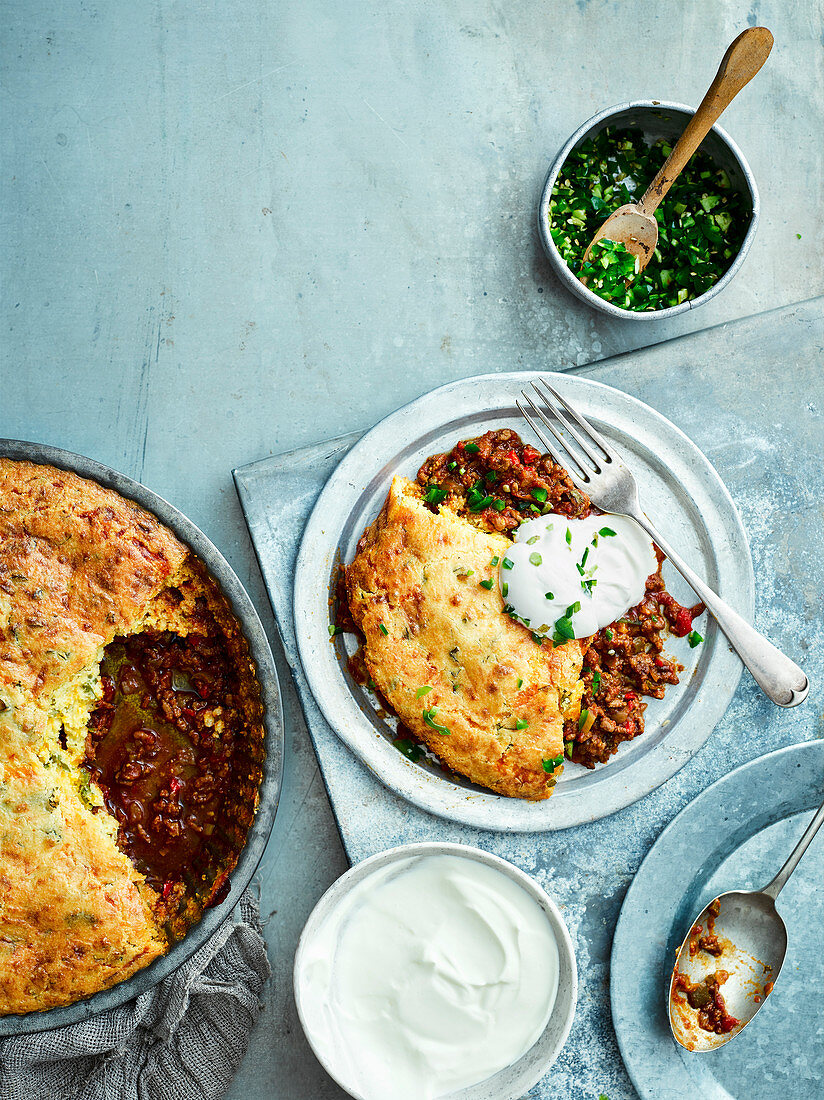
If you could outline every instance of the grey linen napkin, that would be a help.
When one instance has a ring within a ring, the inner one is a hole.
[[[67,1027],[43,1033],[0,1040],[0,1098],[6,1100],[216,1100],[224,1094],[248,1046],[250,1031],[259,1011],[261,990],[270,973],[261,927],[258,901],[247,891],[228,920],[188,962],[148,992],[117,1009]]]

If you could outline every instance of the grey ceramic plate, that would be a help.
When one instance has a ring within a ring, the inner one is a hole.
[[[380,510],[394,474],[414,477],[424,457],[491,428],[511,427],[531,438],[513,402],[534,374],[525,372],[465,379],[432,391],[386,418],[362,438],[342,460],[319,497],[303,537],[296,568],[294,614],[300,656],[309,684],[328,722],[350,748],[389,788],[425,810],[465,824],[502,831],[528,831],[567,828],[610,814],[649,793],[673,775],[705,741],[731,701],[742,666],[712,622],[700,627],[706,643],[691,651],[683,639],[671,639],[670,649],[685,666],[681,684],[668,690],[664,700],[649,702],[645,735],[621,746],[609,763],[591,771],[568,764],[551,800],[537,803],[509,799],[447,777],[435,763],[410,763],[392,746],[392,727],[379,713],[379,704],[348,674],[345,657],[354,650],[351,636],[341,635],[331,645],[328,632],[330,593],[338,562],[351,562],[359,536]],[[597,382],[565,374],[552,376],[557,387],[581,408],[624,454],[639,482],[643,505],[696,569],[743,615],[753,616],[753,573],[746,537],[734,505],[710,462],[670,421],[627,394]],[[672,594],[689,602],[694,598],[672,569],[665,575]]]
[[[125,981],[68,1006],[47,1011],[0,1017],[0,1036],[41,1031],[72,1024],[118,1006],[147,991],[188,960],[224,922],[251,881],[262,856],[274,822],[283,771],[283,721],[278,680],[268,640],[250,598],[230,565],[204,533],[172,505],[134,480],[91,459],[57,448],[18,440],[0,439],[0,456],[56,466],[93,480],[131,499],[156,516],[198,555],[220,586],[242,626],[257,672],[264,708],[265,754],[259,806],[238,861],[229,877],[230,891],[223,901],[206,911],[199,922],[169,952]]]
[[[692,917],[720,891],[761,887],[774,875],[800,836],[824,792],[824,744],[816,741],[777,751],[735,770],[708,788],[672,821],[648,854],[627,892],[614,938],[611,963],[611,995],[613,1022],[625,1065],[642,1100],[679,1100],[693,1096],[708,1100],[803,1100],[824,1095],[824,1045],[821,1041],[821,1022],[824,1017],[824,922],[821,918],[821,885],[824,874],[824,840],[815,841],[777,902],[788,927],[789,945],[785,963],[772,995],[751,1025],[732,1042],[709,1054],[689,1054],[672,1040],[666,1013],[666,993],[676,950]]]

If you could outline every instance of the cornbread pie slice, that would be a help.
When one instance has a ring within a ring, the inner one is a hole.
[[[396,476],[380,515],[362,536],[355,559],[345,572],[350,615],[365,637],[363,658],[375,684],[403,722],[449,768],[502,795],[537,800],[550,797],[564,757],[563,722],[579,715],[582,684],[579,678],[588,639],[574,640],[558,648],[536,642],[530,631],[506,615],[497,580],[498,566],[511,542],[503,535],[487,532],[442,504],[436,514],[423,503],[420,485]]]

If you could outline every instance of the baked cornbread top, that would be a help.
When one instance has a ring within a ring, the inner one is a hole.
[[[0,459],[0,698],[7,705],[44,700],[79,673],[116,634],[127,633],[149,601],[179,569],[189,550],[151,514],[114,492],[70,472],[27,462]]]

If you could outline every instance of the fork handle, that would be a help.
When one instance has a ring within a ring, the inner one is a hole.
[[[732,646],[765,694],[776,704],[783,707],[793,707],[802,702],[808,694],[809,682],[802,669],[791,660],[748,623],[710,588],[700,578],[662,537],[638,507],[630,514],[659,547],[700,598],[714,618]]]

